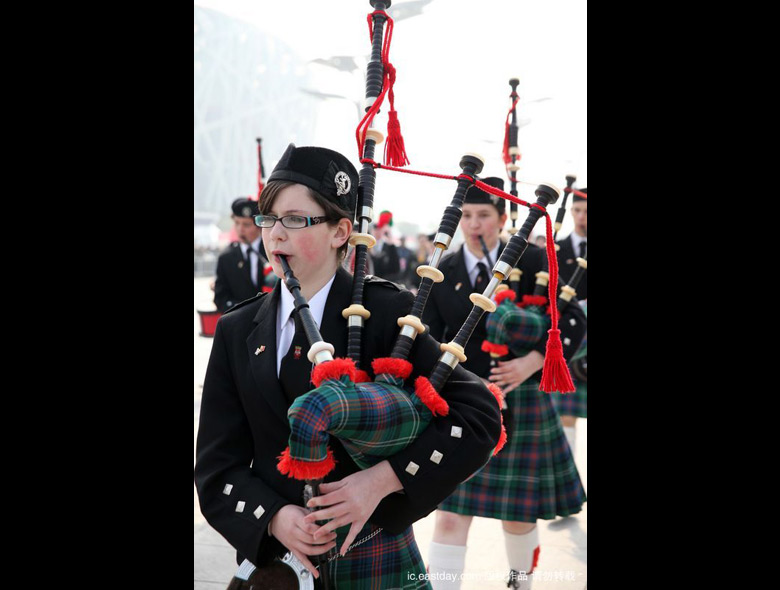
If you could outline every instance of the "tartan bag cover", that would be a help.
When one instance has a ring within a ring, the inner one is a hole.
[[[365,469],[398,452],[413,442],[432,420],[431,412],[418,396],[403,389],[403,378],[383,374],[383,381],[354,383],[348,375],[342,375],[336,379],[328,379],[322,382],[319,387],[295,399],[288,411],[288,418],[291,429],[289,440],[289,457],[296,461],[317,465],[326,460],[331,453],[327,446],[330,435],[338,437],[351,457],[360,468]]]
[[[487,337],[486,341],[491,344],[504,347],[502,357],[510,351],[517,357],[524,356],[534,349],[546,335],[551,326],[550,316],[541,312],[541,308],[536,306],[520,307],[510,298],[504,298],[498,305],[496,310],[488,315],[486,322]],[[491,352],[500,350],[485,350]]]

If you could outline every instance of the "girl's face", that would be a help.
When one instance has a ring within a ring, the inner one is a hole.
[[[352,225],[345,219],[335,227],[324,221],[314,225],[298,229],[288,229],[278,220],[272,228],[262,228],[262,237],[265,250],[274,272],[279,277],[283,279],[284,275],[277,253],[285,254],[289,264],[295,275],[303,285],[325,278],[329,278],[339,265],[337,250],[350,236]],[[292,214],[312,217],[324,216],[324,209],[311,198],[306,187],[297,183],[282,189],[267,214],[281,217]]]
[[[460,223],[460,227],[464,234],[464,238],[472,251],[481,252],[480,235],[481,235],[490,251],[495,247],[499,238],[499,233],[505,222],[507,217],[506,213],[500,216],[496,207],[486,204],[463,204],[462,209],[462,215]]]

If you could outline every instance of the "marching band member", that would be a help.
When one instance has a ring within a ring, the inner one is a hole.
[[[230,309],[218,322],[202,394],[195,474],[201,509],[207,521],[237,549],[239,564],[245,558],[258,567],[267,564],[288,550],[320,581],[320,574],[307,556],[321,556],[335,547],[340,555],[326,566],[337,590],[380,588],[430,588],[411,525],[434,510],[457,486],[485,463],[497,445],[501,416],[494,396],[477,376],[458,366],[440,393],[450,406],[449,414],[438,419],[404,450],[367,469],[359,470],[337,438],[332,440],[336,466],[319,487],[321,494],[307,505],[320,509],[309,517],[302,501],[304,483],[281,474],[276,465],[291,435],[286,412],[295,398],[313,389],[307,341],[295,318],[292,297],[280,281],[271,293],[263,293]],[[316,147],[296,147],[290,143],[262,191],[256,223],[262,227],[263,244],[276,276],[283,276],[278,255],[285,255],[323,337],[335,346],[335,356],[347,356],[347,324],[341,312],[350,305],[353,278],[341,265],[353,227],[359,175],[347,158],[332,150]],[[363,329],[363,368],[370,373],[369,360],[389,355],[398,332],[397,319],[409,313],[413,295],[394,284],[373,276],[364,280],[364,304],[371,314]],[[416,374],[429,374],[440,355],[438,343],[426,333],[416,339],[409,358]],[[354,539],[361,546],[349,548]]]
[[[239,240],[231,243],[220,255],[217,262],[216,277],[214,288],[214,302],[218,311],[224,312],[235,304],[253,297],[265,287],[270,290],[277,278],[270,274],[270,268],[263,252],[260,229],[254,223],[254,216],[259,213],[257,201],[246,198],[238,197],[231,205],[234,227]]]
[[[501,519],[503,526],[512,587],[530,588],[531,578],[522,579],[533,570],[539,553],[536,521],[578,513],[586,498],[560,424],[547,393],[539,390],[546,342],[543,338],[537,348],[525,356],[506,361],[491,369],[489,355],[480,348],[487,333],[483,316],[465,350],[467,360],[464,367],[502,388],[511,417],[506,446],[482,469],[462,484],[437,509],[435,530],[429,553],[429,569],[435,590],[460,588],[459,575],[464,569],[468,533],[473,516]],[[490,275],[488,259],[496,261],[504,247],[498,236],[507,218],[504,201],[474,186],[467,191],[460,225],[465,242],[458,251],[444,258],[439,266],[446,278],[433,290],[423,318],[433,337],[445,342],[462,323],[472,306],[468,298],[472,291],[481,291]],[[579,305],[568,305],[559,322],[565,359],[573,355],[583,336],[586,320]],[[529,244],[517,266],[521,271],[518,296],[533,293],[536,273],[544,269],[545,250]],[[482,178],[486,184],[503,189],[503,179]],[[486,253],[481,246],[480,237],[484,240]]]

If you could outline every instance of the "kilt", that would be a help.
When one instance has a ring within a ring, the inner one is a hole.
[[[340,557],[330,562],[330,573],[336,590],[402,590],[433,589],[425,577],[425,566],[415,540],[411,525],[405,532],[397,535],[391,535],[384,530],[364,543],[347,552],[344,557]],[[349,531],[349,525],[336,529],[337,538],[335,551],[340,548]],[[359,541],[379,528],[367,522],[355,539]]]
[[[494,518],[507,521],[534,522],[538,519],[553,519],[557,516],[567,516],[579,512],[587,499],[559,418],[547,393],[539,391],[539,381],[531,378],[507,394],[506,400],[512,416],[512,427],[505,447],[471,478],[460,484],[453,494],[440,505],[439,509],[460,514]]]
[[[582,383],[574,379],[576,392],[564,394],[556,392],[550,394],[555,409],[559,416],[571,416],[587,418],[587,383]]]

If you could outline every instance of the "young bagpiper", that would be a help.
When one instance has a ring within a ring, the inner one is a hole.
[[[510,587],[530,588],[532,572],[539,554],[537,519],[554,519],[557,515],[566,516],[580,511],[585,495],[559,420],[548,394],[539,390],[546,343],[546,337],[527,355],[500,362],[492,369],[490,355],[480,347],[486,337],[486,314],[479,323],[465,351],[467,359],[464,366],[486,380],[496,384],[504,391],[507,416],[505,421],[508,437],[506,445],[486,466],[465,482],[440,505],[429,553],[429,569],[435,590],[460,588],[460,575],[464,569],[468,532],[474,515],[502,520],[510,572]],[[507,217],[504,201],[474,186],[466,193],[460,225],[465,241],[460,250],[442,260],[440,268],[444,273],[445,280],[432,291],[424,318],[433,337],[446,342],[460,327],[472,306],[468,296],[474,291],[481,292],[489,280],[491,268],[505,247],[498,237]],[[567,305],[558,322],[564,355],[567,361],[578,347],[585,330],[585,317],[579,305]],[[517,266],[522,272],[516,297],[533,293],[536,273],[544,269],[545,251],[529,243]],[[481,179],[487,184],[503,189],[503,179],[494,177]]]
[[[259,569],[290,552],[321,584],[321,573],[312,562],[332,549],[341,554],[326,565],[331,588],[339,590],[430,588],[410,524],[428,514],[460,484],[486,462],[496,446],[501,430],[500,412],[494,396],[477,376],[458,366],[440,393],[449,405],[449,414],[437,417],[406,449],[364,470],[359,470],[337,438],[330,439],[337,466],[319,487],[317,520],[330,520],[324,527],[315,523],[303,501],[304,482],[284,476],[277,465],[290,437],[287,409],[296,398],[314,388],[310,381],[312,364],[307,358],[308,344],[294,309],[293,297],[280,281],[271,293],[262,294],[233,308],[218,321],[202,394],[195,474],[201,509],[207,521],[237,549],[239,563],[246,559]],[[283,276],[279,255],[287,258],[324,340],[334,345],[336,358],[347,356],[347,323],[341,312],[351,304],[352,276],[340,266],[352,229],[357,197],[358,173],[343,155],[321,147],[296,147],[290,143],[261,194],[256,223],[262,228],[263,243],[276,275]],[[373,277],[365,280],[363,304],[372,314],[365,323],[362,348],[363,369],[373,378],[370,359],[389,356],[398,332],[397,319],[407,314],[413,302],[412,294],[387,281]],[[412,377],[429,374],[441,354],[437,341],[422,333],[411,348]],[[355,549],[349,549],[353,524],[358,530]]]

